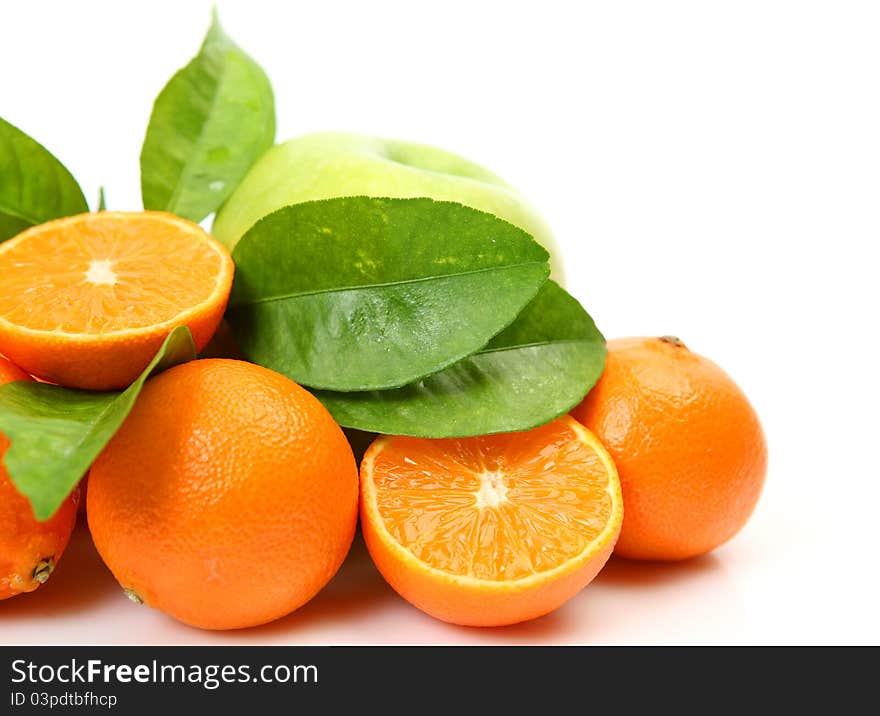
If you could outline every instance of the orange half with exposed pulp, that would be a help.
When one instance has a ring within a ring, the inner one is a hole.
[[[163,212],[99,212],[60,219],[31,228],[0,245],[0,352],[29,373],[41,379],[73,388],[104,390],[125,388],[143,371],[173,328],[188,325],[199,350],[208,342],[222,318],[232,284],[234,268],[229,252],[198,225]]]
[[[470,626],[491,626],[511,624],[542,616],[561,606],[594,578],[611,554],[621,527],[623,508],[620,485],[612,459],[593,434],[567,415],[531,431],[458,439],[430,439],[407,437],[379,437],[368,450],[361,465],[361,518],[366,544],[380,572],[396,591],[415,606],[443,621]]]

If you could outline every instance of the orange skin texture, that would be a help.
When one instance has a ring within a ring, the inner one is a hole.
[[[12,337],[14,347],[4,341],[10,340],[0,328],[0,339],[6,352],[14,355],[17,362],[28,367],[30,372],[44,381],[71,388],[100,391],[125,389],[136,379],[151,361],[175,325],[140,335],[108,339],[100,337],[71,343],[68,339],[47,334],[23,342],[17,337]],[[209,342],[226,308],[224,303],[185,322],[192,334],[198,351]]]
[[[587,586],[602,569],[611,555],[621,527],[623,505],[619,481],[610,457],[594,437],[590,437],[610,472],[610,491],[617,509],[610,515],[604,538],[580,554],[549,572],[542,572],[523,579],[493,581],[463,577],[432,568],[417,559],[385,530],[375,497],[375,487],[369,472],[371,462],[387,442],[399,439],[392,437],[381,437],[370,446],[361,465],[361,527],[369,553],[380,573],[398,593],[414,606],[437,619],[460,626],[487,627],[512,625],[543,616],[557,609]],[[572,420],[565,415],[557,421]]]
[[[159,224],[178,223],[184,226],[183,231],[189,231],[215,248],[221,260],[218,289],[211,298],[158,325],[103,333],[78,334],[28,330],[0,320],[0,351],[41,381],[78,389],[102,391],[126,389],[149,364],[169,334],[175,327],[186,325],[191,331],[197,350],[201,351],[215,334],[225,311],[233,280],[234,266],[228,250],[205,233],[199,226],[162,212],[139,212],[131,214],[116,212],[103,212],[60,219],[33,227],[11,240],[26,239],[31,235],[38,236],[40,232],[76,235],[79,223],[99,221],[104,216],[130,217],[134,220],[146,216]],[[151,274],[160,286],[168,278],[158,270]],[[148,245],[154,237],[146,235],[135,238]],[[132,237],[125,237],[121,242],[132,241]],[[4,269],[0,258],[0,273]],[[88,302],[83,299],[83,311]]]
[[[234,629],[260,625],[289,614],[309,601],[336,573],[350,548],[357,522],[358,476],[352,452],[340,428],[316,398],[288,378],[254,364],[222,359],[205,359],[179,365],[148,381],[131,414],[92,467],[89,479],[87,518],[97,550],[120,584],[147,604],[187,624],[206,629]]]
[[[625,558],[647,560],[680,560],[707,553],[730,539],[742,528],[755,508],[765,480],[767,465],[767,445],[759,419],[744,393],[720,367],[672,339],[648,338],[628,338],[609,341],[606,368],[599,382],[572,414],[598,436],[615,460],[622,485],[625,515],[615,553]]]
[[[73,492],[49,521],[40,523],[36,520],[29,502],[15,487],[2,463],[2,459],[9,446],[9,440],[0,432],[0,600],[36,590],[42,583],[34,578],[35,569],[45,560],[51,559],[54,569],[65,550],[76,521],[78,498],[78,489]],[[7,360],[0,358],[0,385],[16,381],[31,380],[29,376]]]

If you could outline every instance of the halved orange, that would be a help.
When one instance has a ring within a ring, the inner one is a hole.
[[[441,620],[465,626],[492,626],[514,624],[550,613],[576,594],[596,576],[611,554],[622,524],[623,507],[619,480],[611,457],[593,434],[566,415],[531,431],[458,439],[430,439],[406,437],[379,437],[368,449],[361,465],[361,520],[366,543],[377,568],[395,590],[416,607]]]
[[[223,316],[231,287],[234,269],[228,250],[195,224],[164,212],[102,212],[64,218],[36,226],[0,245],[0,352],[31,374],[43,380],[74,388],[104,390],[126,388],[146,367],[173,327],[188,325],[199,350],[208,342]]]

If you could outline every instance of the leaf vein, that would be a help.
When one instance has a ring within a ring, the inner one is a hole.
[[[436,281],[464,276],[490,272],[498,272],[523,268],[529,266],[541,266],[546,265],[546,261],[530,261],[510,265],[489,267],[447,274],[429,276],[370,284],[352,285],[319,289],[258,298],[245,301],[236,301],[230,308],[295,299],[307,296],[358,290],[372,290],[398,286]]]

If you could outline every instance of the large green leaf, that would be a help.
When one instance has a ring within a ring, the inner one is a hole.
[[[3,461],[14,484],[30,501],[37,519],[47,520],[54,514],[128,416],[148,377],[171,366],[195,358],[195,348],[189,328],[180,327],[172,331],[153,360],[143,373],[128,389],[120,393],[99,393],[71,390],[52,385],[29,382],[15,382],[0,386],[0,431],[11,441]]]
[[[341,425],[362,430],[391,434],[431,437],[460,437],[530,429],[546,423],[571,409],[580,402],[602,373],[606,354],[604,338],[579,303],[554,282],[548,281],[512,325],[496,337],[482,351],[414,384],[394,390],[354,393],[314,391]]]
[[[273,144],[275,133],[275,110],[271,84],[262,69],[224,34],[215,13],[214,20],[198,55],[169,81],[155,102],[140,158],[142,193],[145,208],[169,211],[197,223],[216,210],[232,192],[258,157]]]
[[[80,187],[68,170],[45,148],[23,132],[0,118],[0,242],[12,237],[29,227],[61,217],[88,212],[88,205]]]
[[[399,387],[444,368],[479,349],[513,320],[545,281],[549,271],[547,252],[524,231],[494,216],[454,203],[424,199],[381,199],[365,197],[344,197],[287,206],[265,217],[247,232],[233,252],[237,270],[227,315],[237,341],[248,358],[314,388],[353,391]]]

